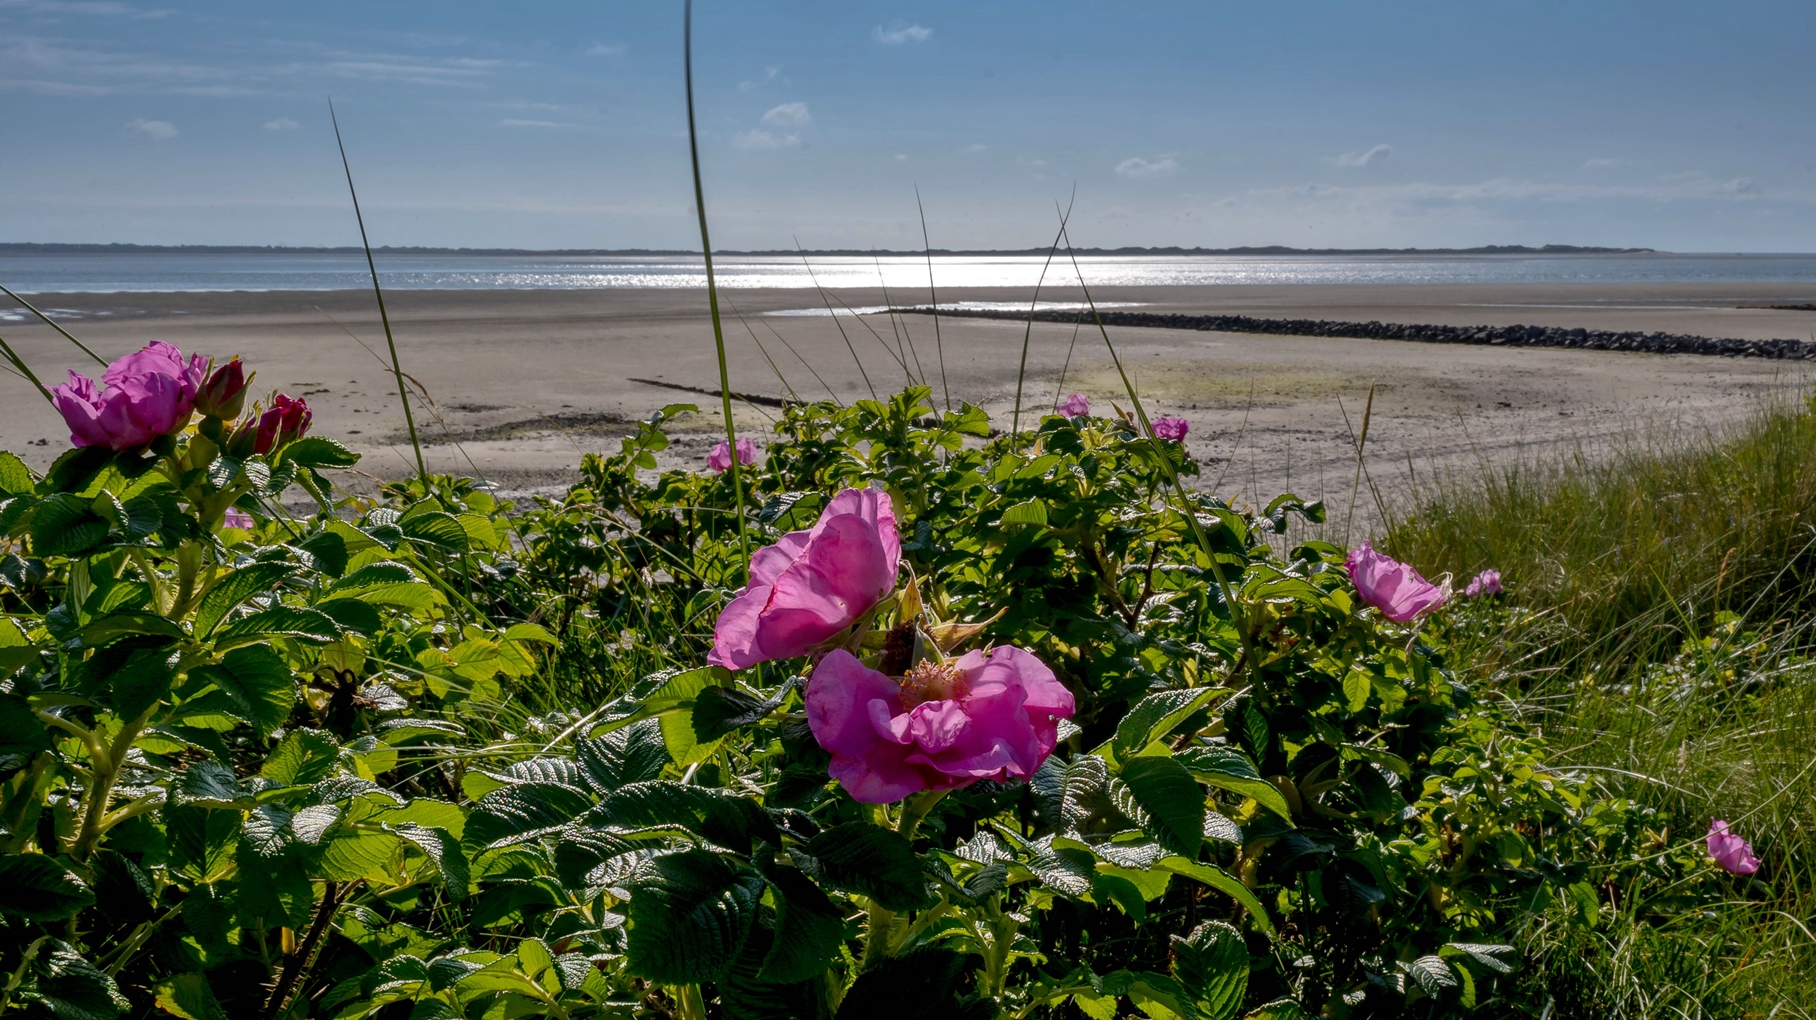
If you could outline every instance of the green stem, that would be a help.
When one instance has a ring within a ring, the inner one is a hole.
[[[104,831],[103,822],[115,783],[128,752],[158,706],[155,702],[136,719],[125,723],[110,747],[105,747],[96,759],[85,800],[82,826],[72,848],[72,855],[79,863],[87,860]]]
[[[864,970],[868,970],[894,953],[891,935],[897,917],[894,912],[872,901],[867,911],[868,920],[864,953],[862,962]],[[911,841],[921,821],[948,791],[944,790],[927,790],[914,795],[903,802],[901,815],[896,826],[896,832]]]
[[[707,1020],[706,1008],[700,986],[695,983],[674,988],[680,1014],[683,1020]]]

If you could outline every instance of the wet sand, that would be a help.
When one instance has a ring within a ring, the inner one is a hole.
[[[1523,349],[1125,328],[1110,332],[1151,410],[1189,418],[1191,453],[1204,464],[1203,483],[1228,496],[1258,500],[1285,489],[1346,504],[1355,472],[1351,437],[1374,386],[1367,461],[1376,486],[1398,491],[1448,470],[1554,450],[1589,449],[1622,434],[1712,427],[1746,414],[1773,388],[1803,385],[1808,363],[1611,352]],[[671,461],[698,464],[720,429],[716,399],[632,380],[716,388],[717,370],[703,290],[393,291],[386,296],[404,369],[430,390],[436,406],[419,420],[432,469],[479,474],[509,493],[553,492],[570,480],[583,451],[614,450],[628,423],[669,402],[699,403],[703,411],[677,424]],[[382,333],[370,291],[33,295],[31,299],[108,358],[156,338],[220,357],[239,354],[258,372],[254,391],[304,395],[316,410],[316,428],[365,454],[359,471],[390,478],[412,470]],[[1816,301],[1816,289],[1792,284],[1645,285],[1542,285],[1141,287],[1093,292],[1099,302],[1139,302],[1146,310],[1466,325],[1517,323],[1750,338],[1810,338],[1816,313],[1764,307]],[[1004,428],[1013,407],[1023,323],[914,315],[827,318],[766,313],[824,307],[814,290],[738,290],[724,294],[733,390],[778,397],[856,399],[924,375],[936,394],[982,404]],[[1097,331],[1037,323],[1030,334],[1025,409],[1049,410],[1057,392],[1084,391],[1101,410],[1125,400]],[[0,377],[0,442],[41,467],[68,443],[60,422],[21,379]],[[48,382],[90,362],[45,326],[4,320],[11,303],[0,299],[0,332]],[[940,301],[1027,301],[1025,291],[942,289]],[[739,405],[739,427],[765,432],[772,408]],[[831,291],[852,307],[884,304],[881,291]],[[1047,287],[1041,300],[1077,300],[1078,292]],[[897,290],[888,295],[898,305],[927,299]]]

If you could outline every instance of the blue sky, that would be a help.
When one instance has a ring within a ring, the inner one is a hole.
[[[936,247],[1044,247],[1054,232],[1054,206],[1076,187],[1075,244],[1373,246],[1576,243],[1707,251],[1816,251],[1815,4],[1783,2],[1510,2],[1291,0],[1273,3],[782,0],[700,0],[696,12],[696,92],[715,244],[730,248],[919,246],[913,189],[919,184]],[[694,247],[682,101],[680,2],[616,2],[0,0],[0,240],[341,244],[357,242],[325,110],[333,94],[376,243],[532,247]]]

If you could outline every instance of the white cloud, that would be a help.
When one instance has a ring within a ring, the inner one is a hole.
[[[564,123],[542,120],[506,118],[497,122],[497,126],[504,127],[519,127],[552,128],[570,126]]]
[[[628,45],[619,43],[613,44],[596,43],[585,51],[587,55],[592,56],[614,57],[624,55],[628,50]]]
[[[733,146],[743,149],[771,149],[796,146],[800,145],[800,135],[792,133],[778,137],[775,133],[761,130],[751,130],[733,137]]]
[[[986,151],[988,147],[980,143],[974,143],[961,150],[967,153]]]
[[[1126,178],[1135,179],[1163,177],[1170,176],[1176,172],[1179,165],[1175,159],[1167,157],[1152,162],[1140,157],[1132,157],[1123,161],[1116,166],[1114,172]]]
[[[139,118],[128,122],[125,126],[129,132],[154,140],[162,141],[176,138],[179,132],[174,125],[166,121]]]
[[[880,24],[873,29],[874,40],[885,45],[895,45],[924,42],[932,36],[934,30],[915,24],[909,24],[899,21],[894,21],[886,28]]]
[[[1337,157],[1335,162],[1338,166],[1347,167],[1365,167],[1378,160],[1382,160],[1390,157],[1393,151],[1392,146],[1385,144],[1378,144],[1365,151],[1346,153]]]
[[[749,91],[763,87],[775,81],[779,75],[781,69],[777,66],[765,66],[763,75],[759,78],[741,81],[738,86],[739,91]]]
[[[909,159],[906,154],[897,154],[893,157],[895,161],[901,162],[905,162]]]
[[[799,102],[790,102],[773,107],[764,114],[761,119],[762,123],[776,127],[797,127],[809,125],[813,122],[806,103]]]
[[[289,131],[298,129],[300,125],[296,120],[286,117],[281,117],[265,123],[264,128],[269,131]]]
[[[168,9],[140,10],[130,5],[109,0],[0,0],[0,11],[21,10],[34,13],[83,15],[105,17],[127,17],[139,19],[159,19],[173,13]]]

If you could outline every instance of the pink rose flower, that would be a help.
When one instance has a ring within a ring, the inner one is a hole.
[[[1184,440],[1189,430],[1189,423],[1184,419],[1172,417],[1163,417],[1153,421],[1152,426],[1155,436],[1163,440],[1179,442]]]
[[[237,418],[242,410],[250,377],[245,373],[242,362],[236,357],[223,366],[215,367],[201,385],[195,400],[195,409],[204,415],[229,420]]]
[[[797,657],[843,631],[894,588],[899,571],[900,543],[892,502],[886,492],[849,488],[832,499],[812,529],[790,533],[752,556],[749,585],[725,608],[717,622],[709,663],[737,670],[768,660]]]
[[[999,780],[1033,775],[1057,744],[1057,720],[1074,714],[1074,696],[1036,656],[1016,647],[998,647],[989,652],[973,651],[956,660],[937,664],[924,660],[899,682],[867,667],[843,648],[828,653],[815,669],[805,695],[809,723],[816,740],[833,755],[829,772],[855,800],[868,803],[892,803],[919,791],[953,789],[987,778]]]
[[[280,393],[274,396],[271,407],[262,414],[258,420],[254,452],[258,454],[269,453],[306,435],[312,420],[312,413],[305,400]]]
[[[1500,572],[1496,570],[1490,569],[1481,572],[1474,577],[1465,588],[1464,594],[1469,597],[1499,594],[1503,589]]]
[[[1389,619],[1402,623],[1409,622],[1441,605],[1447,597],[1445,591],[1422,578],[1412,567],[1375,552],[1370,542],[1365,542],[1358,548],[1351,551],[1346,560],[1345,566],[1360,596]]]
[[[727,441],[721,441],[710,450],[707,459],[707,466],[716,474],[722,474],[731,467],[730,447]],[[753,441],[746,437],[739,437],[737,441],[737,458],[739,464],[748,466],[755,462],[757,455],[757,448]]]
[[[1072,393],[1057,408],[1059,413],[1067,417],[1076,417],[1088,415],[1090,411],[1090,406],[1087,396],[1081,393]]]
[[[98,387],[93,379],[70,371],[70,381],[53,388],[53,402],[71,429],[71,442],[77,447],[104,446],[120,451],[142,446],[159,437],[176,432],[187,424],[208,362],[198,354],[185,363],[177,347],[162,341],[153,341],[140,350],[116,360],[106,370]]]
[[[1727,872],[1737,875],[1751,875],[1759,870],[1761,863],[1746,840],[1730,832],[1726,820],[1713,819],[1706,840],[1708,852],[1717,865]]]
[[[229,507],[224,514],[223,524],[227,527],[249,530],[254,527],[254,520],[249,514],[237,508]]]

